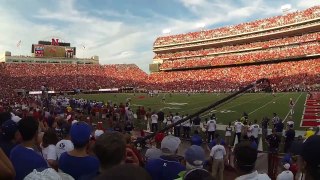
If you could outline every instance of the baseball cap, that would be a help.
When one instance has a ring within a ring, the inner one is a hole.
[[[154,136],[156,137],[154,138],[156,143],[161,143],[165,136],[164,133],[158,133]]]
[[[8,120],[4,122],[1,127],[2,133],[4,136],[5,137],[10,140],[11,139],[13,138],[15,134],[18,130],[18,126],[17,123],[16,123],[12,120]]]
[[[11,113],[11,120],[15,122],[16,123],[18,123],[22,118],[21,119],[18,115],[17,117],[14,113]]]
[[[205,161],[205,153],[202,147],[196,145],[192,145],[186,150],[185,155],[185,160],[190,164],[193,166],[202,166]]]
[[[307,162],[307,164],[313,167],[319,167],[320,163],[320,157],[318,154],[320,151],[320,136],[316,135],[312,135],[314,136],[310,136],[302,145],[300,154],[305,161]]]
[[[81,145],[87,143],[89,141],[91,133],[91,131],[90,127],[87,123],[83,122],[78,122],[74,124],[71,127],[70,133],[71,139],[72,142],[77,145]]]
[[[95,131],[94,134],[95,139],[96,139],[105,132],[103,130],[99,130],[99,129]]]
[[[171,135],[167,135],[169,136],[164,137],[161,143],[161,150],[165,153],[175,153],[177,150],[181,142],[182,141],[178,138],[174,136]]]

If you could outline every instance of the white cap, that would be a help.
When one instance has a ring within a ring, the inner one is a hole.
[[[18,123],[22,118],[21,119],[18,115],[17,117],[14,113],[11,113],[11,120],[15,122],[16,123]]]
[[[73,120],[72,123],[73,124],[77,123],[78,121],[77,120]]]
[[[102,130],[95,130],[94,135],[95,138],[97,139],[100,135],[104,134],[104,131]]]
[[[181,142],[182,141],[178,138],[174,136],[170,135],[169,135],[165,137],[164,138],[161,143],[161,150],[165,152],[164,153],[168,152],[169,153],[175,153],[177,150]]]

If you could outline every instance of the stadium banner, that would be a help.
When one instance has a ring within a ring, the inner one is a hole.
[[[108,88],[106,89],[99,89],[100,92],[110,92],[119,91],[119,89],[117,88]]]
[[[41,95],[42,93],[42,91],[29,91],[29,94],[32,95]],[[48,91],[49,94],[53,94],[56,92],[54,91]]]

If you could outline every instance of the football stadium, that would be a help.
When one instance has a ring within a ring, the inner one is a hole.
[[[300,10],[287,11],[279,15],[220,27],[176,34],[165,34],[155,37],[152,45],[153,58],[149,58],[149,72],[145,72],[138,64],[125,64],[121,63],[103,64],[100,56],[94,55],[87,59],[78,55],[86,46],[79,47],[76,43],[67,42],[56,36],[28,43],[31,50],[29,55],[18,55],[6,50],[0,58],[0,160],[0,179],[147,179],[161,180],[184,179],[219,179],[297,179],[314,180],[319,179],[320,121],[320,4]],[[22,44],[20,39],[17,48]]]

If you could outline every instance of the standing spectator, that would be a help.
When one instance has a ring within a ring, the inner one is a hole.
[[[219,180],[223,180],[224,162],[225,157],[226,159],[226,151],[224,147],[219,143],[221,143],[221,139],[219,138],[216,139],[217,144],[211,149],[210,153],[210,157],[211,157],[213,162],[212,165],[212,176],[217,179]]]
[[[268,174],[275,174],[275,173],[277,170],[278,166],[277,161],[278,163],[278,157],[279,145],[281,141],[280,138],[276,133],[275,129],[273,129],[272,132],[272,134],[268,135],[266,139],[268,146],[269,150],[268,157],[268,164],[270,168],[267,169],[269,170]]]
[[[306,131],[304,135],[304,139],[306,139],[315,134],[315,132],[314,132],[312,127],[311,127],[307,129],[306,130]]]
[[[193,136],[191,138],[191,145],[196,145],[201,146],[202,144],[202,140],[201,136],[200,136],[198,131],[196,130],[195,129]]]
[[[186,120],[183,124],[183,128],[184,132],[183,133],[183,137],[190,139],[188,138],[190,138],[190,134],[191,126],[190,119]],[[185,117],[186,117],[189,115],[187,114]]]
[[[71,143],[70,130],[71,126],[67,123],[65,122],[61,127],[61,132],[63,139],[59,141],[56,145],[56,147],[57,157],[59,161],[59,159],[62,153],[63,154],[64,152],[68,152],[73,150],[74,148],[74,146],[72,142]]]
[[[124,136],[121,133],[117,132],[107,132],[103,134],[97,139],[93,150],[95,154],[99,160],[100,164],[100,173],[102,173],[106,172],[111,168],[115,166],[125,162],[126,154],[126,144]]]
[[[53,129],[48,129],[44,134],[42,140],[41,147],[42,151],[42,155],[47,162],[48,162],[49,166],[56,170],[58,169],[57,158],[56,145],[58,141],[58,138]]]
[[[231,141],[232,131],[231,122],[229,122],[228,126],[226,128],[225,137],[225,141],[227,146],[231,146]]]
[[[257,121],[255,118],[254,122],[255,123],[251,125],[250,128],[251,134],[254,139],[254,140],[258,146],[259,142],[259,136],[260,128],[258,124],[257,125]]]
[[[275,128],[276,124],[278,124],[280,121],[280,119],[276,113],[273,113],[272,124],[273,122],[273,128]]]
[[[180,124],[177,124],[174,128],[174,134],[176,137],[180,137]],[[181,116],[180,118],[178,111],[174,117],[173,115],[173,123],[175,123],[181,120]]]
[[[216,122],[214,114],[207,123],[207,127],[208,139],[208,143],[209,143],[214,139],[214,135],[216,130]]]
[[[289,170],[290,166],[290,165],[291,164],[287,163],[283,165],[283,169],[284,169],[279,175],[278,173],[277,180],[294,180],[294,176],[292,172]]]
[[[179,177],[178,175],[180,172],[185,170],[185,166],[182,165],[180,161],[181,159],[178,158],[176,154],[181,141],[180,139],[174,136],[170,135],[168,135],[162,140],[161,145],[161,150],[163,154],[160,158],[148,160],[145,166],[145,168],[151,176],[153,180],[171,180]]]
[[[263,138],[266,138],[268,134],[268,128],[270,119],[268,117],[264,117],[262,120],[261,125]]]
[[[13,148],[10,154],[10,159],[13,165],[16,172],[16,180],[21,180],[31,172],[35,169],[40,168],[46,168],[48,167],[47,163],[43,157],[37,152],[35,150],[38,134],[39,123],[31,117],[28,117],[21,120],[18,125],[18,128],[22,138],[22,143]]]
[[[159,120],[161,124],[164,120],[165,118],[164,112],[161,110],[159,110],[157,114],[158,116],[158,122]]]
[[[197,117],[192,120],[193,131],[194,130],[195,130],[199,131],[200,129],[200,125],[201,119],[199,115]]]
[[[290,117],[289,115],[287,122],[287,128],[290,128],[288,127],[292,125],[293,128],[294,126],[294,122],[291,115]]]
[[[234,153],[234,162],[235,168],[236,168],[239,175],[235,180],[272,180],[265,174],[259,174],[255,169],[255,165],[257,158],[257,150],[252,147],[250,143],[251,142],[240,142],[235,146]]]
[[[157,133],[154,139],[155,143],[155,146],[150,147],[152,148],[147,149],[146,153],[145,154],[146,160],[150,159],[154,159],[161,158],[159,157],[163,154],[162,153],[160,149],[161,145],[161,141],[162,141],[165,135],[162,133]]]
[[[235,125],[234,129],[235,127],[235,137],[237,137],[238,143],[241,142],[241,137],[242,129],[244,126],[244,124],[239,121],[241,120],[236,120]]]
[[[302,158],[302,165],[301,169],[305,172],[303,175],[305,180],[318,180],[320,176],[319,165],[320,167],[320,158],[319,154],[320,150],[320,136],[311,136],[303,143],[300,155]]]
[[[293,129],[293,125],[290,125],[288,130],[286,131],[285,136],[285,142],[284,149],[284,153],[288,153],[288,152],[290,149],[291,145],[295,138],[295,130]]]
[[[207,170],[203,169],[203,165],[206,159],[205,158],[205,153],[202,147],[196,145],[192,145],[187,149],[185,153],[186,167],[186,171],[183,171],[180,173],[179,174],[181,178],[179,179],[195,179],[195,178],[200,180],[205,179],[212,179],[212,177],[210,173]]]
[[[93,176],[98,173],[99,166],[99,162],[97,158],[92,156],[88,155],[87,150],[89,147],[89,143],[91,132],[90,126],[84,122],[78,122],[73,124],[70,131],[71,140],[74,145],[74,150],[67,152],[63,153],[60,157],[59,162],[59,168],[64,172],[70,175],[76,179],[84,178]]]
[[[11,151],[21,140],[20,134],[18,130],[18,124],[13,121],[10,119],[3,123],[1,127],[0,142],[0,148],[2,148],[2,149],[9,159],[10,156],[10,153]]]
[[[157,132],[158,130],[158,114],[157,116],[156,112],[153,112],[151,116],[151,131],[153,132]]]
[[[281,140],[283,136],[284,124],[281,119],[280,121],[279,119],[279,121],[275,126],[275,130],[280,139]]]

